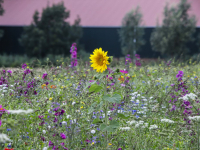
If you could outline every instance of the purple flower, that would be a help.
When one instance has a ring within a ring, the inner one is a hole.
[[[44,79],[46,79],[48,74],[46,73],[44,73],[42,77]]]
[[[185,73],[182,71],[178,71],[178,73],[183,75]]]
[[[66,139],[66,135],[64,133],[60,133],[60,135],[62,139]]]
[[[37,95],[37,93],[38,92],[34,91],[34,95]]]
[[[57,107],[52,110],[57,112],[58,111],[60,107]]]
[[[50,140],[49,143],[49,147],[54,146],[54,145]]]
[[[141,66],[141,64],[139,60],[136,60],[135,65],[137,66]]]
[[[139,59],[140,59],[140,55],[139,54],[135,54],[135,57]]]
[[[87,140],[84,141],[87,143],[91,143],[91,141],[87,139]]]
[[[27,65],[28,64],[23,64],[22,67],[24,69],[26,69]]]
[[[54,121],[52,122],[57,122],[59,120],[55,117]]]
[[[63,115],[65,112],[62,108],[60,114],[61,115]]]
[[[62,141],[61,146],[64,146],[64,142],[63,143]]]
[[[10,70],[6,71],[11,74],[12,74],[12,71]]]

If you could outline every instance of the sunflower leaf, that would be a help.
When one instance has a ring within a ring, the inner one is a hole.
[[[107,101],[111,103],[120,103],[121,97],[119,94],[115,94],[111,97],[108,95],[103,96],[103,100]]]
[[[89,89],[89,93],[93,92],[97,92],[101,91],[102,87],[96,84],[92,84],[90,88]]]

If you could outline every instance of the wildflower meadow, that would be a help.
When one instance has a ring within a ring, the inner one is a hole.
[[[131,60],[130,55],[125,56],[125,61],[120,61],[118,66],[112,64],[113,58],[102,48],[97,48],[90,56],[90,62],[86,62],[80,61],[77,57],[78,53],[75,42],[70,49],[71,57],[70,62],[65,62],[61,59],[57,61],[57,66],[53,66],[49,60],[46,61],[46,65],[40,65],[36,68],[25,62],[20,68],[14,69],[1,69],[0,76],[0,149],[3,150],[198,150],[200,145],[199,139],[200,117],[199,111],[200,105],[199,77],[200,73],[200,68],[198,63],[191,60],[182,62],[172,59],[166,62],[162,61],[156,64],[143,64],[138,54],[135,55],[135,61]]]

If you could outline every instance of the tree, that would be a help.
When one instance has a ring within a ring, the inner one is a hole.
[[[142,15],[140,12],[139,8],[138,6],[135,10],[131,10],[130,12],[126,14],[122,21],[122,26],[120,30],[118,32],[120,37],[122,52],[122,54],[126,55],[129,54],[132,56],[133,59],[134,55],[133,54],[137,51],[139,51],[141,46],[146,42],[143,40],[144,30],[141,26],[142,20]]]
[[[198,48],[198,52],[200,52],[200,32],[197,37],[197,38],[196,42],[198,43],[196,43]]]
[[[196,23],[196,21],[195,16],[190,16],[188,15],[188,11],[190,8],[190,4],[186,2],[188,1],[186,0],[181,0],[177,7],[175,7],[169,8],[168,5],[165,6],[164,15],[163,25],[161,27],[157,26],[155,30],[153,32],[151,36],[150,40],[152,47],[153,50],[156,51],[161,52],[161,54],[166,54],[170,56],[180,56],[180,54],[185,54],[189,51],[186,45],[188,42],[193,40],[192,36],[195,31]]]
[[[4,12],[4,10],[2,4],[4,1],[2,0],[0,0],[0,16],[2,16]],[[4,33],[3,30],[0,30],[0,39],[2,37]]]
[[[71,44],[75,42],[78,43],[79,38],[82,36],[82,30],[80,26],[79,27],[80,22],[80,18],[78,17],[75,21],[73,25],[71,25],[67,22],[65,20],[70,16],[70,12],[65,10],[63,3],[59,3],[59,4],[49,7],[49,6],[45,9],[43,11],[40,19],[39,13],[40,12],[36,11],[33,17],[33,21],[30,26],[24,28],[24,31],[19,41],[22,46],[24,46],[26,52],[28,56],[44,57],[48,54],[54,54],[52,55],[62,54],[66,55],[70,54],[70,50]]]

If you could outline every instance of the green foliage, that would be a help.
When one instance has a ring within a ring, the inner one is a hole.
[[[190,16],[188,15],[188,11],[190,8],[190,4],[186,2],[188,1],[186,0],[181,0],[181,2],[176,6],[178,7],[171,7],[170,9],[168,5],[166,5],[164,13],[164,17],[163,24],[161,27],[157,26],[157,27],[152,34],[150,39],[153,50],[156,51],[163,53],[161,54],[166,54],[172,56],[178,56],[181,54],[187,54],[188,50],[186,45],[189,41],[193,40],[192,37],[193,33],[195,32],[195,28],[196,22],[195,16]]]
[[[47,60],[48,58],[51,62],[51,64],[55,65],[59,62],[57,61],[64,61],[68,63],[69,63],[69,57],[64,57],[61,55],[56,55],[48,54],[46,57],[39,59],[35,57],[29,57],[25,55],[9,55],[3,54],[5,55],[0,55],[0,66],[5,67],[21,67],[21,64],[26,63],[28,63],[34,66],[35,68],[40,62],[40,65],[46,65]]]
[[[130,54],[132,57],[133,52],[135,51],[139,51],[140,47],[145,44],[145,42],[143,38],[144,33],[144,29],[142,27],[141,29],[142,21],[142,15],[140,12],[139,7],[138,7],[134,10],[133,10],[126,14],[122,21],[122,27],[119,31],[119,34],[121,43],[122,53],[125,55]]]
[[[36,11],[33,17],[33,21],[31,25],[27,27],[24,28],[24,31],[19,41],[22,46],[24,46],[26,52],[28,56],[40,57],[44,57],[48,54],[59,55],[61,54],[68,55],[70,50],[71,44],[75,42],[78,43],[78,41],[82,34],[82,30],[80,26],[79,27],[80,22],[80,18],[78,17],[75,21],[73,25],[71,25],[65,20],[70,17],[70,12],[65,10],[66,9],[62,3],[58,4],[51,7],[48,6],[48,7],[44,9],[40,18],[40,15],[38,11]]]

